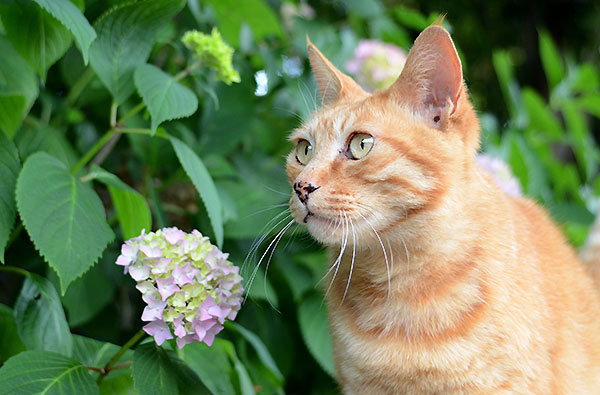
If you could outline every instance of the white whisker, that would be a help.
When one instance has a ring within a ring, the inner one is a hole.
[[[352,275],[354,263],[355,262],[356,244],[356,236],[354,226],[351,219],[348,219],[348,218],[344,212],[344,216],[349,220],[352,231],[353,242],[352,257],[350,269],[346,286],[342,299],[341,304],[344,301],[349,287]]]

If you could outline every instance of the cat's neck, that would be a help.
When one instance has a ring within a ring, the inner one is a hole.
[[[486,229],[481,217],[490,208],[487,200],[457,200],[455,196],[449,195],[436,211],[419,221],[414,221],[412,229],[399,228],[382,236],[382,244],[386,249],[385,254],[380,243],[355,249],[354,264],[351,277],[352,251],[346,251],[339,271],[328,296],[330,310],[352,312],[348,317],[364,331],[405,333],[415,330],[429,331],[428,327],[443,327],[444,319],[450,325],[453,318],[447,318],[453,315],[459,317],[463,311],[470,311],[486,297],[486,270],[480,266],[482,243],[486,243]],[[499,207],[507,203],[500,198]]]

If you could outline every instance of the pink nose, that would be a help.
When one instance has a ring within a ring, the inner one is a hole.
[[[309,183],[300,181],[293,184],[293,187],[295,192],[298,196],[299,200],[304,204],[306,204],[308,200],[309,194],[315,191],[321,187],[319,186],[316,187]]]

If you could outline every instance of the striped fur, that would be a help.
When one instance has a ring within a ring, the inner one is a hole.
[[[368,95],[327,61],[309,41],[309,55],[323,95],[328,100],[324,108],[292,134],[291,141],[308,140],[314,149],[314,157],[303,166],[292,151],[286,163],[290,183],[303,182],[320,187],[309,195],[305,206],[294,193],[290,201],[291,212],[298,223],[305,223],[313,237],[330,248],[332,260],[327,298],[337,377],[344,394],[449,394],[482,393],[588,394],[600,392],[600,299],[591,277],[545,211],[529,199],[507,196],[475,165],[474,158],[479,142],[479,125],[462,79],[461,65],[448,33],[439,26],[431,26],[418,37],[400,79],[389,90]],[[350,137],[357,131],[374,136],[372,152],[360,160],[350,160],[346,153]]]

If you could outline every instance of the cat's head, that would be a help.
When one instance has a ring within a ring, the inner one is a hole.
[[[308,40],[308,56],[321,93],[323,108],[289,137],[296,145],[287,158],[287,172],[293,191],[290,203],[291,212],[296,221],[306,225],[313,236],[322,243],[333,245],[356,239],[369,243],[377,242],[374,229],[382,236],[399,227],[409,227],[417,221],[423,223],[428,213],[434,212],[447,194],[461,179],[472,165],[479,142],[479,124],[469,100],[463,80],[461,63],[449,33],[441,25],[432,25],[423,31],[416,40],[400,76],[390,88],[370,94],[341,72]]]

